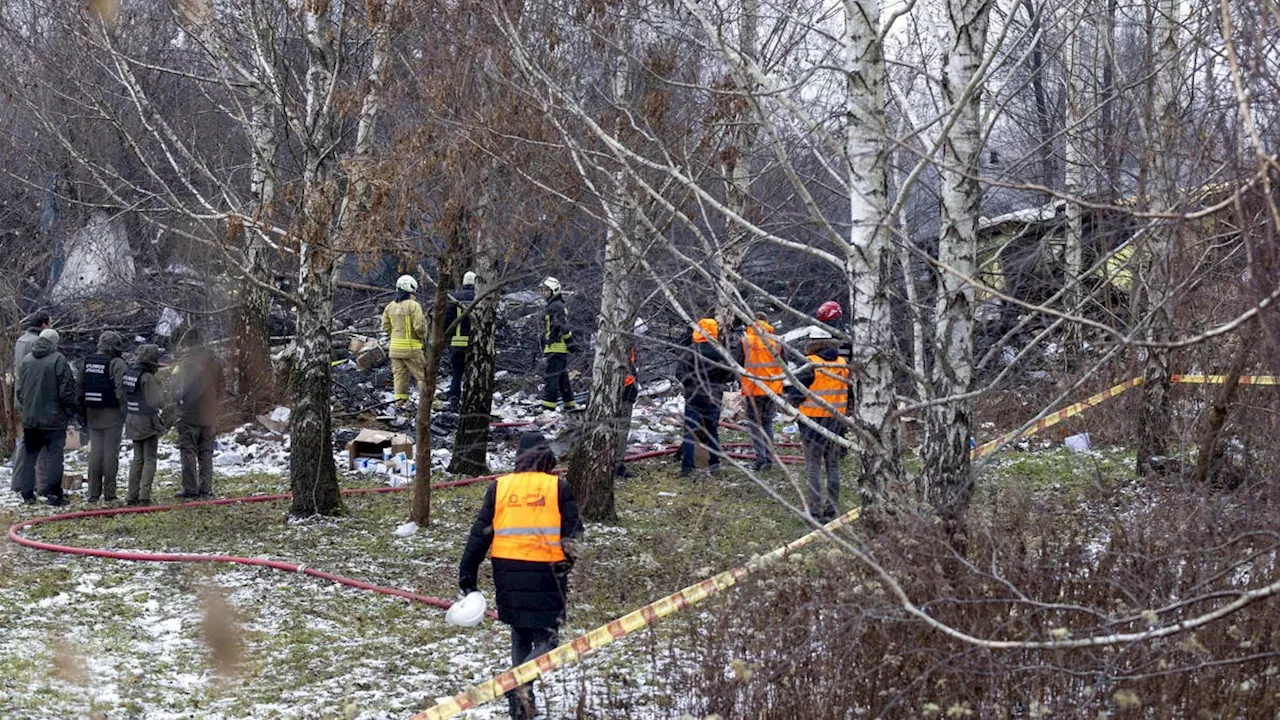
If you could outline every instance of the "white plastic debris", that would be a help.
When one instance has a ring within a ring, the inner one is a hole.
[[[270,415],[271,419],[280,423],[285,423],[289,422],[291,414],[291,408],[281,406],[274,409]]]
[[[394,532],[396,537],[405,538],[409,537],[417,533],[419,527],[416,522],[411,521],[398,526]]]
[[[165,307],[162,312],[155,329],[155,334],[162,337],[171,337],[176,330],[181,326],[182,320],[181,315],[175,310],[169,307]]]
[[[1067,437],[1063,440],[1066,447],[1074,452],[1081,453],[1085,453],[1091,451],[1090,436],[1087,432]]]

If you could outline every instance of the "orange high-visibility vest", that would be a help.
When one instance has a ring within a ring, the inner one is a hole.
[[[778,357],[778,343],[773,337],[763,338],[754,326],[747,329],[742,341],[744,349],[744,368],[746,372],[741,379],[741,391],[743,396],[767,396],[766,387],[775,394],[781,394],[783,387],[783,372]]]
[[[636,351],[634,347],[630,349],[629,358],[628,368],[635,368],[636,364]],[[629,373],[624,380],[624,387],[629,387],[635,384],[636,378],[634,374]]]
[[[495,494],[495,509],[493,525],[494,537],[490,553],[492,558],[542,562],[558,562],[566,559],[561,543],[561,518],[558,500],[559,477],[537,471],[504,475],[498,478]]]
[[[849,367],[842,356],[834,362],[826,362],[818,355],[812,355],[807,358],[812,365],[815,373],[815,380],[808,390],[812,395],[822,399],[834,409],[835,413],[818,403],[811,397],[806,397],[799,409],[802,414],[810,418],[833,417],[837,414],[842,415],[846,412],[848,395]]]

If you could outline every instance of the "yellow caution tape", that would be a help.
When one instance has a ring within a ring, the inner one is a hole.
[[[816,530],[749,562],[685,588],[597,628],[535,659],[522,664],[489,680],[473,686],[457,695],[413,716],[410,720],[445,720],[498,697],[551,671],[574,663],[587,653],[641,630],[662,618],[696,604],[736,584],[753,573],[776,563],[789,555],[823,537],[824,531],[834,531],[854,521],[860,515],[860,509],[856,508],[826,524],[823,530]]]
[[[1037,421],[1030,427],[1020,433],[1006,435],[998,439],[979,446],[972,451],[971,458],[975,459],[989,453],[1000,445],[1035,434],[1066,419],[1082,412],[1120,394],[1126,390],[1142,384],[1143,377],[1136,377],[1126,382],[1115,386],[1092,396],[1083,401],[1064,408]],[[1185,375],[1175,374],[1170,377],[1171,383],[1204,384],[1224,384],[1227,376],[1221,375]],[[1264,376],[1240,376],[1239,385],[1280,385],[1280,376]]]
[[[1035,434],[1042,430],[1057,424],[1068,418],[1080,414],[1086,410],[1141,384],[1143,377],[1137,377],[1092,396],[1083,401],[1069,406],[1036,421],[1033,425],[1019,433],[1011,433],[977,447],[971,452],[971,458],[975,459],[989,453],[999,446],[1015,440]]]
[[[1179,383],[1202,384],[1224,384],[1228,376],[1222,375],[1173,375],[1170,382]],[[1239,376],[1238,385],[1280,385],[1280,376],[1267,375],[1265,376]]]

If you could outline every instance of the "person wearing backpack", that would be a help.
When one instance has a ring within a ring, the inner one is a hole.
[[[119,332],[108,330],[100,333],[96,353],[85,357],[81,375],[80,398],[89,435],[89,450],[87,476],[89,502],[96,502],[100,499],[110,502],[117,500],[117,483],[119,464],[119,454],[125,419],[122,383],[129,366],[122,357],[124,341]]]
[[[140,347],[135,365],[126,372],[122,384],[126,416],[125,423],[125,435],[133,444],[133,454],[129,470],[126,504],[132,506],[151,505],[151,489],[156,472],[157,454],[159,439],[167,427],[162,416],[164,405],[163,387],[157,376],[160,349],[152,343]]]

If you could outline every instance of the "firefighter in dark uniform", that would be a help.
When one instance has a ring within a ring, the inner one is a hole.
[[[96,502],[100,499],[110,502],[117,500],[118,461],[125,420],[123,380],[129,366],[122,357],[124,341],[118,332],[108,330],[100,334],[96,353],[84,358],[81,384],[81,402],[89,434],[89,452],[87,478],[89,502]]]
[[[573,333],[569,326],[568,310],[561,293],[561,284],[555,277],[546,277],[540,289],[546,302],[542,346],[546,362],[544,378],[544,393],[542,405],[544,411],[555,411],[559,400],[563,400],[565,411],[577,411],[577,405],[568,372],[568,355],[574,348]]]
[[[569,571],[578,554],[576,544],[584,529],[567,482],[551,473],[557,460],[544,436],[532,431],[521,436],[513,473],[499,477],[487,490],[468,537],[459,568],[459,587],[463,594],[476,591],[479,567],[487,551],[491,558],[499,619],[511,627],[513,667],[545,654],[558,645],[558,628],[564,622]],[[530,720],[537,715],[533,688],[526,685],[507,693],[510,713],[515,720]]]
[[[450,305],[446,319],[445,327],[453,326],[453,330],[450,340],[450,353],[451,381],[446,399],[453,411],[457,412],[462,396],[463,380],[471,334],[470,308],[476,297],[475,288],[477,276],[473,271],[467,271],[464,275],[461,289],[454,293],[454,297],[457,302]]]

